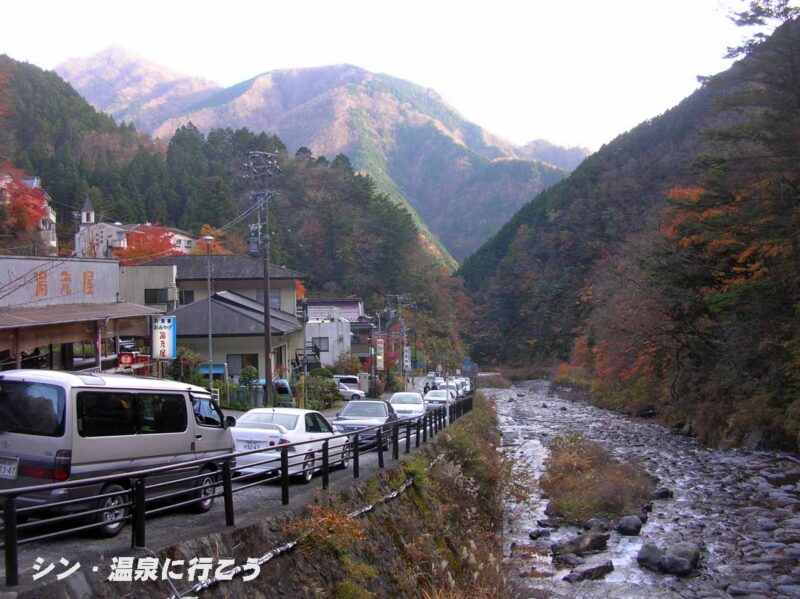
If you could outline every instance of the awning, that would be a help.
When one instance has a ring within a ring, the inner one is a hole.
[[[11,329],[103,320],[107,319],[111,320],[160,314],[160,310],[129,303],[117,302],[113,303],[51,305],[36,308],[26,307],[0,308],[0,329]]]
[[[212,369],[212,374],[217,375],[225,375],[225,369],[223,364],[213,364]],[[198,365],[198,373],[202,375],[208,375],[208,363],[202,363]]]

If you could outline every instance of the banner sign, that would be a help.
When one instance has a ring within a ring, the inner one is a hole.
[[[378,337],[376,340],[376,364],[377,370],[384,370],[384,358],[385,342],[384,338]]]
[[[403,349],[404,370],[411,370],[411,353],[410,348],[407,344]]]
[[[177,345],[176,316],[158,316],[153,318],[151,346],[151,350],[152,358],[158,360],[172,360],[177,358]]]

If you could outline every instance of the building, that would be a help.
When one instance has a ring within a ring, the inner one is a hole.
[[[74,370],[93,368],[111,368],[116,366],[116,350],[120,337],[149,337],[149,317],[161,313],[156,309],[120,300],[120,271],[117,261],[68,258],[47,258],[16,256],[0,256],[0,368],[41,367]]]
[[[131,233],[143,233],[154,226],[150,223],[125,225],[121,223],[96,222],[96,216],[91,202],[87,197],[81,210],[79,228],[75,235],[75,256],[80,257],[85,257],[105,259],[115,259],[115,251],[127,249],[132,241]],[[198,239],[187,232],[174,228],[164,227],[176,253],[188,254],[196,250]]]
[[[350,349],[351,355],[358,358],[363,362],[367,360],[371,354],[370,349],[373,342],[373,328],[372,320],[365,312],[362,298],[355,297],[351,298],[307,298],[309,319],[319,318],[330,313],[334,310],[338,310],[340,315],[349,322],[350,330]]]
[[[331,306],[327,307],[321,306],[308,307],[309,317],[305,330],[305,338],[307,346],[313,344],[315,351],[319,351],[319,359],[323,366],[332,366],[344,352],[351,353],[351,328],[350,321],[343,317],[341,308]]]
[[[211,288],[211,325],[214,374],[223,373],[227,362],[229,374],[236,377],[244,366],[251,365],[256,367],[261,378],[265,377],[263,285],[263,261],[244,255],[173,255],[150,261],[145,266],[175,266],[178,308],[170,313],[177,316],[178,345],[188,347],[205,356],[208,350],[208,297],[209,265]],[[304,279],[302,274],[287,268],[271,264],[269,272],[271,292],[270,306],[273,375],[288,375],[295,367],[292,358],[303,352],[302,325],[296,314],[296,281]],[[169,298],[169,289],[163,291]]]
[[[33,191],[33,195],[42,205],[43,212],[33,231],[33,235],[30,239],[30,254],[36,256],[56,256],[58,252],[58,245],[56,233],[56,212],[52,206],[52,199],[47,192],[42,189],[40,177],[24,177],[19,182]],[[0,204],[7,205],[11,200],[10,193],[7,188],[12,181],[10,176],[0,177]],[[18,245],[19,241],[17,243],[11,245]]]

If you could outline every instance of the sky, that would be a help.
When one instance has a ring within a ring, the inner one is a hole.
[[[562,145],[582,145],[594,150],[641,122],[664,112],[697,88],[697,76],[717,73],[731,64],[723,58],[727,47],[737,45],[744,35],[726,16],[743,5],[739,0],[492,0],[484,2],[439,0],[336,0],[272,1],[96,0],[16,0],[3,4],[3,21],[35,25],[3,28],[0,52],[50,70],[67,58],[87,56],[114,45],[176,71],[230,85],[270,70],[347,63],[402,78],[435,90],[465,117],[495,134],[520,145],[541,137]]]

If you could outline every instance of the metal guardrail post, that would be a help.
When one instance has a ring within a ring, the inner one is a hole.
[[[6,585],[10,587],[19,585],[18,558],[18,540],[16,504],[16,497],[7,497],[4,503],[3,515],[5,531],[5,553]]]
[[[329,443],[327,440],[323,442],[322,451],[322,486],[323,490],[327,490],[329,487]]]
[[[422,441],[423,443],[427,443],[428,429],[429,428],[430,412],[426,412],[423,418],[422,427],[422,434],[423,432]]]
[[[288,448],[284,447],[281,450],[281,500],[283,505],[289,505],[289,476],[288,471],[289,467],[288,452]]]
[[[146,482],[144,478],[136,478],[133,484],[132,535],[132,548],[142,548],[146,547],[146,532],[145,528],[146,514],[146,491],[145,493]]]
[[[424,415],[423,417],[417,420],[415,430],[416,428],[415,441],[415,447],[419,449],[421,439],[421,435],[422,423],[424,419]]]
[[[233,500],[232,473],[230,459],[223,461],[222,470],[223,494],[226,522],[226,526],[235,526],[235,517]]]
[[[384,468],[383,444],[382,427],[378,427],[376,430],[376,443],[378,455],[378,460],[379,468]]]
[[[430,416],[428,420],[428,434],[432,439],[434,435],[434,427],[435,413],[435,409],[434,411]]]
[[[358,432],[354,437],[353,442],[353,478],[359,478],[360,471],[359,454],[360,456],[359,437]]]
[[[405,452],[406,454],[410,453],[410,446],[411,426],[411,422],[407,420],[406,425],[406,435]]]
[[[433,431],[432,435],[439,434],[440,419],[442,408],[440,408],[435,411],[433,421]]]
[[[399,460],[399,429],[398,424],[399,423],[395,422],[393,427],[392,434],[392,460]]]

